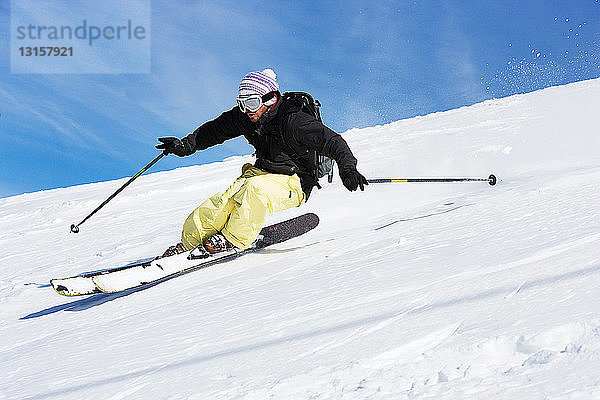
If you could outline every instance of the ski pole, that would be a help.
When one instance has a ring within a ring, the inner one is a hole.
[[[75,233],[79,233],[79,226],[89,219],[93,215],[103,207],[123,190],[131,183],[150,168],[162,158],[166,154],[162,153],[154,159],[135,175],[131,178],[108,198],[78,224],[77,225],[73,224],[71,226],[71,232]]]
[[[487,182],[492,186],[496,184],[497,180],[495,175],[491,174],[488,178],[387,178],[367,179],[368,183],[414,183],[433,182],[437,183],[446,182],[475,182],[480,181]]]

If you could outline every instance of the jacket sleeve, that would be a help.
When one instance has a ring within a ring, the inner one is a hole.
[[[295,141],[312,150],[316,150],[320,154],[324,155],[333,159],[337,162],[340,170],[356,169],[357,161],[345,140],[340,135],[324,125],[311,115],[303,112],[298,112],[290,115],[288,121],[288,127]]]
[[[202,150],[224,142],[228,140],[242,135],[250,130],[254,129],[252,122],[241,112],[237,106],[223,113],[218,117],[201,125],[191,133],[182,139],[182,141],[190,155],[197,150]]]

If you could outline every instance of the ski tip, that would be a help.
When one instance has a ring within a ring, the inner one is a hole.
[[[493,186],[497,183],[497,179],[495,175],[494,174],[490,174],[488,178],[488,181],[491,186]]]
[[[50,279],[50,284],[52,287],[58,294],[66,296],[69,296],[67,288],[58,282],[61,279],[52,279],[51,281]]]
[[[60,295],[70,297],[87,295],[92,294],[99,293],[96,288],[91,286],[89,281],[82,277],[75,277],[71,278],[66,278],[52,279],[50,283],[53,289]]]
[[[305,215],[310,218],[317,224],[321,221],[320,220],[317,214],[313,213],[306,213]]]
[[[317,214],[313,213],[305,213],[296,218],[296,220],[302,224],[304,228],[305,231],[307,232],[315,228],[319,225],[320,221],[319,217]]]
[[[74,294],[70,292],[68,288],[62,285],[58,284],[52,284],[52,286],[56,293],[57,293],[60,295],[69,297],[76,296],[79,294]]]

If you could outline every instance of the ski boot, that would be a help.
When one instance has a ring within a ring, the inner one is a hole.
[[[225,251],[233,249],[234,247],[221,233],[217,233],[212,236],[206,239],[203,243],[203,247],[211,254],[216,254]]]
[[[164,252],[162,256],[156,258],[162,258],[180,254],[186,251],[186,250],[182,243],[178,243],[177,245],[171,246]]]

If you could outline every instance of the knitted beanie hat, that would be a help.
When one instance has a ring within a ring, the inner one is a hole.
[[[244,76],[239,86],[238,97],[245,97],[254,94],[264,95],[270,92],[277,91],[279,86],[276,80],[276,73],[271,69],[265,69],[262,71],[257,71],[251,72]]]

